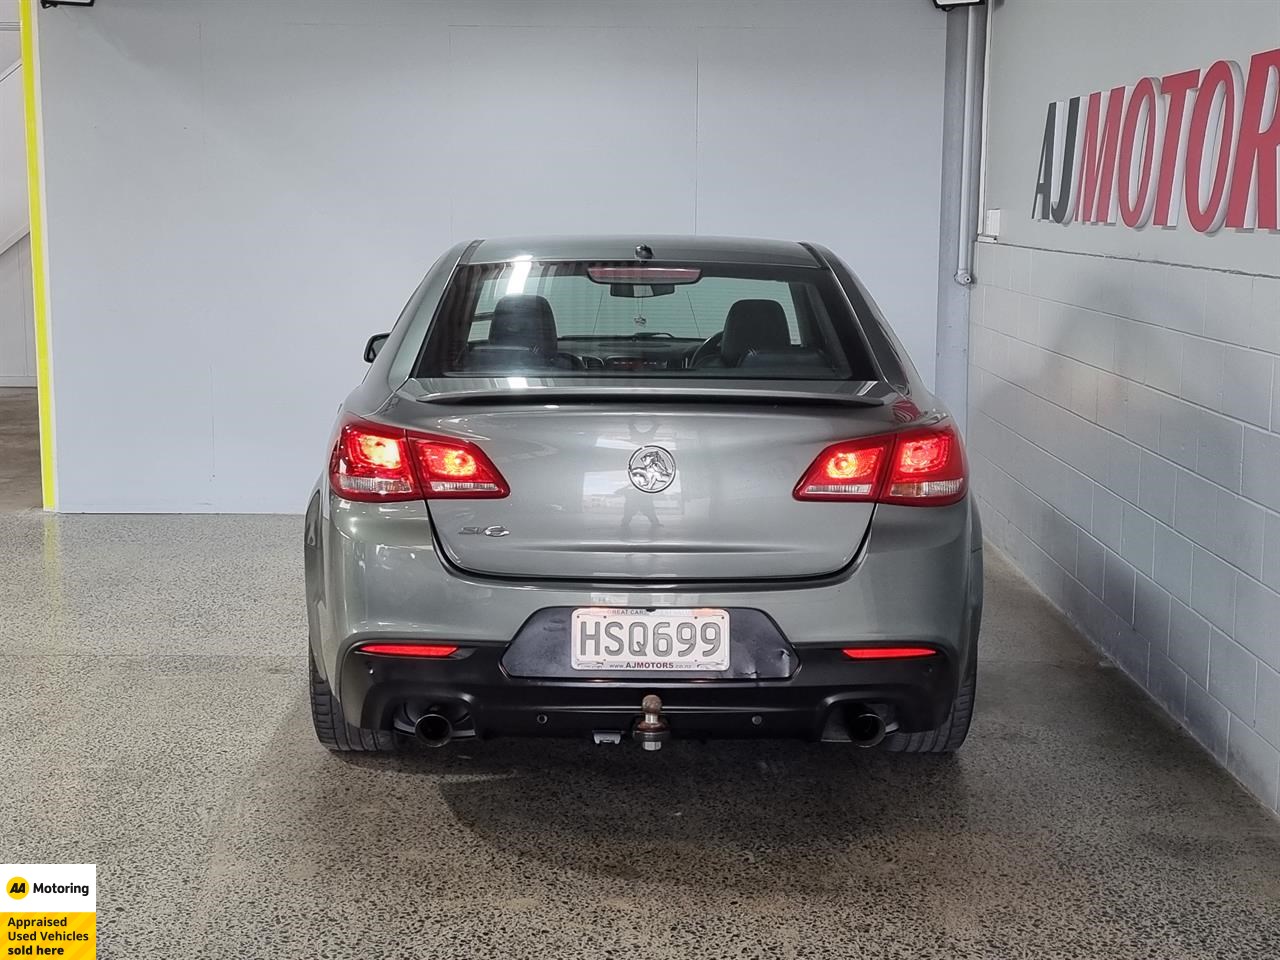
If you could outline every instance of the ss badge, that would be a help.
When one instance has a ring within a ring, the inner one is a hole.
[[[503,526],[499,525],[493,525],[488,527],[468,526],[461,528],[458,532],[463,535],[481,535],[489,537],[505,537],[511,532]]]

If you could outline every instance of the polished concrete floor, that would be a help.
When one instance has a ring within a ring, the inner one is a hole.
[[[36,403],[37,397],[35,388],[0,388],[0,511],[41,508],[40,461]]]
[[[327,754],[313,740],[306,706],[299,519],[279,517],[54,516],[0,513],[0,860],[98,863],[101,958],[663,958],[668,957],[1139,958],[1280,957],[1280,826],[1089,647],[1006,564],[991,556],[978,714],[970,741],[955,759],[902,758],[816,744],[677,743],[658,754],[579,743],[495,742],[392,759],[345,759]]]

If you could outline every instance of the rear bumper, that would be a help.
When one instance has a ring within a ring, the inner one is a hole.
[[[707,583],[587,583],[550,579],[521,582],[480,577],[457,570],[435,551],[429,516],[424,503],[356,504],[318,490],[306,517],[307,606],[312,650],[321,673],[329,679],[350,723],[387,730],[406,709],[424,709],[436,701],[464,706],[481,735],[575,735],[597,729],[627,730],[646,692],[662,696],[675,735],[820,737],[834,705],[849,702],[892,705],[903,730],[929,730],[944,719],[974,652],[982,597],[981,536],[970,500],[937,509],[879,505],[865,543],[850,567],[816,580]],[[787,677],[667,681],[572,678],[569,670],[533,678],[525,671],[506,672],[502,658],[522,626],[546,609],[599,605],[641,608],[742,608],[763,612],[793,652],[797,666]],[[467,652],[455,660],[401,662],[358,652],[361,643],[390,639],[448,642]],[[927,661],[852,662],[839,655],[841,645],[906,643],[933,646],[940,655]]]
[[[501,645],[465,648],[447,660],[428,660],[370,654],[354,648],[344,657],[340,681],[341,703],[349,721],[368,728],[410,730],[421,715],[435,711],[449,716],[459,734],[484,738],[507,736],[586,736],[595,731],[628,733],[641,715],[640,702],[647,693],[660,695],[673,737],[846,739],[842,711],[854,705],[876,707],[907,731],[938,727],[950,709],[957,685],[956,662],[944,652],[915,660],[854,662],[835,649],[809,649],[790,678],[760,681],[692,681],[533,679],[511,677],[503,668]]]

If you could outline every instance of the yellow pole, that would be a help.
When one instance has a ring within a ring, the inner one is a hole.
[[[43,151],[38,62],[37,23],[33,0],[19,0],[19,10],[29,203],[31,265],[32,271],[43,504],[45,510],[56,510],[56,494],[53,403],[54,399],[51,361],[43,166]]]

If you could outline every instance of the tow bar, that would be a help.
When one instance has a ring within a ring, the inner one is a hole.
[[[656,695],[651,694],[644,697],[641,706],[644,717],[635,723],[632,736],[641,743],[643,750],[654,751],[660,750],[664,742],[670,738],[670,727],[662,713],[662,700]]]

